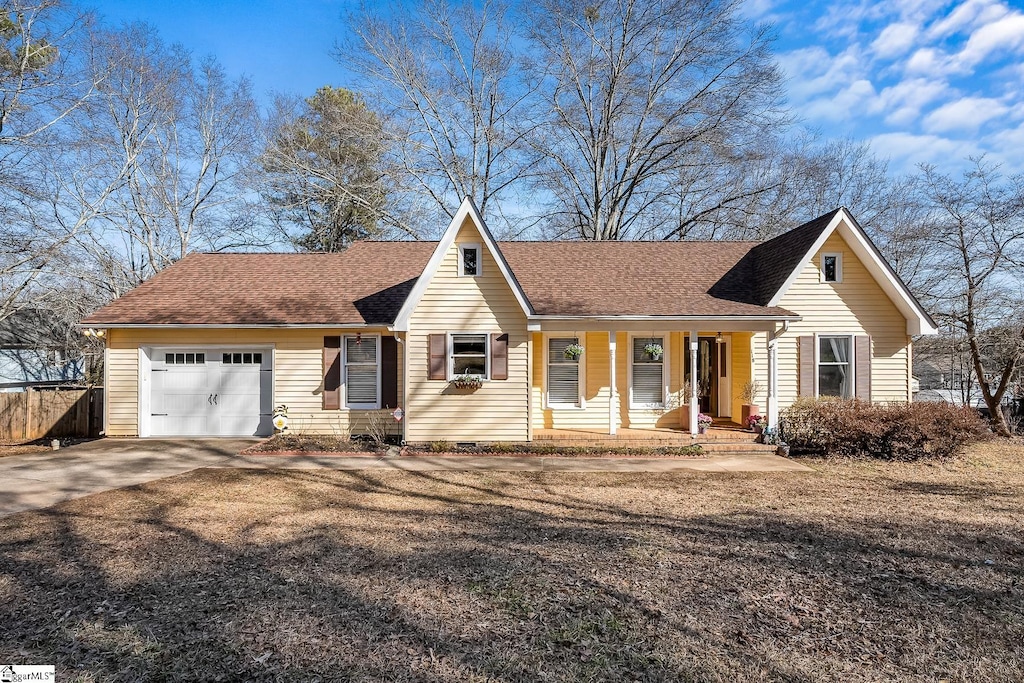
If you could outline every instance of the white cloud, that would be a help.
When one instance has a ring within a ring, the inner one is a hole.
[[[940,39],[956,33],[968,31],[978,26],[997,20],[1008,12],[1007,8],[997,0],[968,0],[955,8],[949,15],[933,24],[928,31],[928,37],[933,40]]]
[[[956,55],[956,62],[964,68],[971,68],[982,62],[992,53],[1001,50],[1006,50],[1019,53],[1024,47],[1024,14],[1015,12],[1001,16],[996,20],[982,26],[972,33],[962,51]]]
[[[959,100],[945,104],[932,112],[924,119],[924,128],[930,132],[947,132],[959,130],[968,131],[974,131],[989,120],[1000,117],[1007,113],[1007,107],[995,99],[980,97],[966,97]]]
[[[916,24],[904,22],[888,25],[871,44],[871,48],[875,55],[883,59],[890,59],[905,54],[914,44],[919,32],[919,28]]]
[[[787,75],[790,96],[797,103],[802,102],[824,93],[832,92],[848,86],[855,81],[861,79],[866,68],[855,44],[839,55],[833,56],[819,45],[779,55],[778,60],[780,66]]]
[[[917,74],[929,76],[935,76],[948,73],[949,58],[941,52],[931,47],[925,47],[915,51],[907,61],[904,66],[904,70],[909,74]]]
[[[871,146],[878,154],[891,160],[890,170],[897,173],[914,171],[917,164],[932,163],[948,166],[949,162],[958,162],[970,156],[979,154],[979,148],[974,142],[955,140],[934,135],[919,135],[903,132],[879,134],[870,139]]]
[[[872,113],[882,113],[887,124],[895,126],[907,126],[919,119],[922,109],[927,105],[950,95],[950,87],[945,81],[922,78],[913,78],[882,89],[871,108]]]
[[[752,20],[757,20],[766,17],[775,8],[775,0],[748,0],[740,6],[740,13],[746,18]]]
[[[800,112],[813,120],[840,121],[849,119],[856,116],[865,109],[876,96],[875,90],[870,81],[864,79],[855,81],[832,96],[822,97],[807,103]]]

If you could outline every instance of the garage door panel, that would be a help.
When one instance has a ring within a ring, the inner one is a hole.
[[[175,416],[167,416],[153,415],[153,436],[202,436],[209,435],[209,427],[206,415],[189,417]]]
[[[222,351],[201,349],[163,349],[154,351],[151,388],[151,433],[155,436],[259,436],[272,434],[272,387],[271,354],[266,351],[238,350]]]
[[[222,368],[221,377],[218,385],[220,393],[254,393],[259,394],[260,380],[260,372],[258,368],[253,368],[242,371],[236,369]]]

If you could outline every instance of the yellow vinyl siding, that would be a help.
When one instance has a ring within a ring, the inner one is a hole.
[[[108,333],[108,364],[107,411],[109,436],[136,436],[138,432],[138,396],[139,347],[182,346],[224,346],[228,345],[273,347],[273,405],[285,404],[289,407],[290,430],[294,432],[344,433],[350,430],[357,433],[365,429],[365,411],[324,411],[321,407],[323,336],[354,334],[357,330],[331,329],[223,329],[111,329]],[[402,348],[399,344],[398,355],[399,397],[402,397]],[[358,330],[364,335],[381,333],[377,331]]]
[[[735,422],[739,422],[741,418],[743,401],[740,396],[744,386],[750,379],[752,375],[752,354],[756,353],[751,346],[753,334],[744,332],[733,332],[731,336],[732,375],[731,382],[731,419]],[[764,400],[764,395],[767,389],[767,382],[762,382],[763,389],[757,403],[762,413],[767,409]]]
[[[533,429],[581,429],[590,431],[607,432],[609,427],[609,355],[608,332],[591,332],[585,333],[565,332],[547,334],[533,333],[533,382],[532,387]],[[583,384],[584,406],[580,408],[548,408],[545,392],[547,372],[545,362],[548,337],[578,337],[585,350],[580,360],[584,367],[581,379]]]
[[[780,406],[786,406],[796,399],[799,389],[798,338],[805,335],[822,334],[870,335],[872,343],[872,387],[871,398],[875,401],[910,401],[910,384],[909,361],[911,340],[906,331],[906,320],[839,234],[832,234],[812,261],[808,263],[778,305],[802,316],[802,321],[791,324],[789,331],[779,339],[779,390]],[[820,282],[820,253],[842,253],[842,283]],[[758,363],[759,381],[767,382],[767,363]],[[764,334],[758,334],[755,340],[755,350],[764,348]]]
[[[617,333],[617,382],[619,393],[619,404],[620,426],[628,428],[679,427],[681,423],[680,414],[680,395],[684,370],[683,360],[685,352],[683,340],[684,333],[652,330],[646,333]],[[669,400],[664,409],[656,408],[636,408],[630,406],[631,367],[632,359],[632,338],[637,337],[649,337],[649,336],[665,338],[665,360],[668,365],[668,380]]]
[[[528,336],[525,316],[494,258],[483,244],[472,219],[467,218],[410,318],[408,335],[409,373],[407,440],[411,442],[427,442],[437,440],[483,442],[506,441],[526,441],[529,437],[529,399]],[[429,335],[454,332],[505,333],[509,335],[508,352],[508,379],[487,381],[476,391],[456,390],[445,381],[429,379]],[[459,277],[458,272],[458,245],[464,243],[481,244],[482,273],[476,277]]]

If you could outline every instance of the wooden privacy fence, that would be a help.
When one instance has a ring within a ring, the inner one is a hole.
[[[102,429],[103,413],[103,388],[64,388],[36,389],[30,388],[25,391],[13,393],[0,393],[0,440],[14,441],[69,437],[97,437]]]

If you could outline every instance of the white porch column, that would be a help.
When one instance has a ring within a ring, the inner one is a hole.
[[[773,427],[777,427],[778,419],[778,406],[777,387],[778,381],[777,340],[774,332],[767,334],[768,376],[767,405],[767,414],[768,426]]]
[[[689,409],[689,422],[691,435],[696,435],[698,432],[698,423],[697,421],[699,412],[698,385],[697,379],[698,367],[697,355],[698,351],[698,342],[699,330],[690,330],[690,337],[689,346],[690,386]]]
[[[610,435],[614,435],[617,433],[618,419],[617,413],[618,409],[618,398],[616,375],[616,332],[608,332],[609,340],[609,405],[608,426]]]

